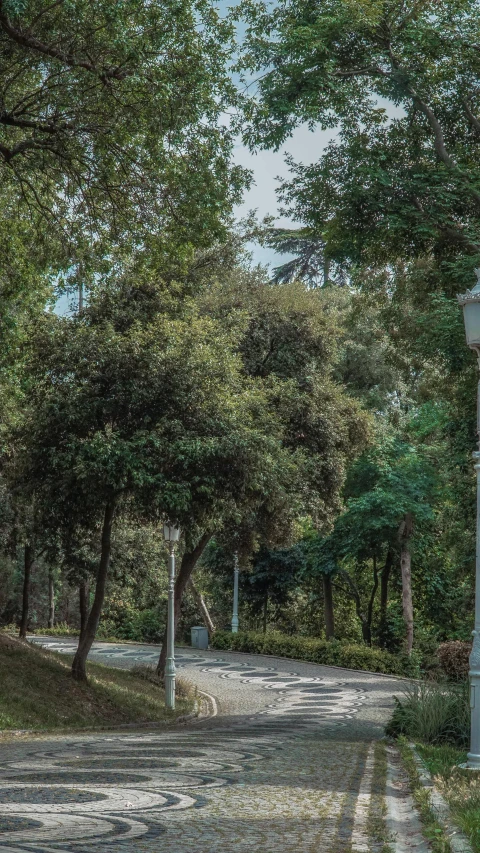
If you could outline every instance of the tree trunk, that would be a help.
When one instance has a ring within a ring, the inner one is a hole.
[[[19,635],[20,639],[26,639],[28,621],[30,581],[31,571],[34,561],[34,553],[32,545],[27,543],[24,548],[24,577],[23,586],[22,607],[22,611]]]
[[[174,595],[174,629],[176,632],[181,610],[181,605],[183,594],[196,564],[214,533],[204,533],[193,550],[185,553],[182,558],[179,572],[175,582]],[[167,626],[166,624],[157,668],[157,673],[160,679],[164,680],[167,652]]]
[[[87,621],[83,637],[79,641],[78,647],[72,665],[72,675],[75,680],[86,681],[86,660],[91,647],[94,641],[103,606],[111,549],[111,537],[115,506],[115,498],[106,504],[102,531],[100,560],[97,575],[94,600]]]
[[[323,586],[324,602],[325,630],[327,640],[333,640],[335,634],[334,615],[333,594],[332,575],[326,573],[322,575]]]
[[[402,596],[403,616],[405,624],[406,632],[405,648],[408,655],[411,654],[413,646],[413,607],[411,577],[411,557],[409,545],[411,536],[413,532],[413,519],[411,513],[407,513],[400,525],[399,529],[400,551],[400,560],[402,583]]]
[[[49,568],[48,581],[48,599],[49,603],[48,620],[48,628],[50,629],[54,627],[55,613],[55,594],[53,574],[53,570]]]
[[[379,636],[380,646],[385,647],[388,638],[387,627],[388,590],[390,576],[394,561],[394,549],[390,547],[387,552],[384,566],[380,573],[380,603]]]
[[[201,611],[203,619],[210,635],[214,633],[216,629],[209,612],[203,596],[197,588],[192,578],[190,578],[188,585],[193,594],[200,611]]]
[[[393,566],[394,553],[392,548],[389,548],[387,553],[384,567],[381,572],[380,579],[380,616],[381,622],[385,622],[387,617],[388,595],[388,587],[391,570]]]
[[[324,282],[323,283],[325,287],[329,284],[330,268],[330,259],[329,259],[324,256],[323,271]]]
[[[373,555],[373,567],[374,581],[367,609],[366,624],[366,630],[364,633],[364,638],[370,647],[372,643],[372,630],[373,608],[379,582],[379,577],[378,572],[376,555]]]
[[[79,601],[80,623],[80,627],[79,644],[84,639],[88,618],[88,606],[87,602],[88,594],[86,581],[82,581],[79,585]]]

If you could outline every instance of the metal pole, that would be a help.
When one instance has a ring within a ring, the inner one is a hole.
[[[480,770],[480,450],[474,452],[475,468],[477,479],[477,507],[476,530],[476,572],[475,595],[475,625],[473,633],[473,644],[470,659],[470,695],[471,717],[471,738],[470,751],[467,757],[467,768]],[[480,447],[480,380],[477,387],[477,432],[479,439],[479,449]],[[480,351],[476,350],[479,363],[480,369]]]
[[[238,612],[238,594],[239,572],[238,553],[236,550],[234,553],[234,583],[233,604],[232,627],[231,626],[232,633],[237,633],[239,625]]]
[[[171,710],[175,709],[175,682],[176,672],[175,668],[174,645],[175,626],[174,621],[174,596],[175,574],[175,560],[174,543],[170,541],[169,572],[168,604],[167,639],[167,658],[165,676],[165,698],[166,708]]]

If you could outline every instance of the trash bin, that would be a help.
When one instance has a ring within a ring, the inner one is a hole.
[[[193,648],[202,649],[208,649],[208,629],[202,626],[195,626],[191,628],[191,644]]]

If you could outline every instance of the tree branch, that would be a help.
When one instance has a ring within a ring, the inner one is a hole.
[[[18,44],[29,49],[62,62],[70,68],[82,68],[94,74],[105,82],[110,79],[122,79],[128,76],[129,72],[117,66],[107,67],[99,70],[96,65],[90,61],[79,59],[72,54],[64,51],[56,47],[45,43],[38,39],[28,30],[22,30],[14,26],[5,11],[3,0],[0,0],[0,26],[11,39]]]
[[[457,228],[453,225],[446,225],[435,222],[425,210],[419,199],[413,195],[412,202],[415,208],[421,213],[424,220],[430,223],[439,233],[449,239],[453,244],[457,244],[461,246],[472,254],[478,254],[480,251],[480,244],[474,243],[465,235],[461,229]]]
[[[390,44],[388,48],[392,67],[397,75],[401,75],[405,92],[409,95],[415,105],[418,109],[426,118],[433,133],[434,147],[436,153],[440,160],[450,169],[455,172],[465,180],[469,193],[475,201],[478,207],[480,207],[480,193],[475,190],[471,185],[469,176],[464,172],[460,168],[448,151],[445,142],[444,134],[440,123],[433,110],[410,85],[407,72],[401,65],[393,52]]]
[[[480,138],[480,122],[474,114],[471,109],[466,98],[462,99],[462,101],[464,108],[471,125],[474,130],[476,135]]]

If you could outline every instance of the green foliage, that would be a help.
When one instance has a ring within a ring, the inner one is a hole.
[[[53,229],[76,248],[76,261],[88,252],[88,244],[111,232],[119,236],[136,228],[165,233],[173,230],[200,244],[209,243],[243,184],[242,170],[230,166],[231,136],[219,117],[236,99],[227,68],[233,48],[231,25],[221,20],[209,2],[198,0],[162,3],[133,0],[114,5],[106,0],[92,5],[84,0],[67,3],[44,4],[41,0],[4,4],[0,13],[1,75],[6,82],[0,129],[0,167],[15,202],[42,216],[43,228]]]
[[[49,636],[78,636],[78,632],[65,622],[57,622],[53,628],[48,628],[42,627],[38,632],[39,634]],[[17,628],[14,626],[6,626],[4,630],[14,633]]]
[[[329,306],[323,292],[309,290],[305,284],[297,281],[281,285],[269,281],[259,272],[238,269],[229,279],[209,288],[199,301],[204,312],[230,325],[236,317],[241,327],[238,348],[246,375],[262,382],[268,396],[270,409],[276,414],[282,425],[282,443],[294,457],[298,476],[297,488],[302,506],[300,512],[311,517],[318,527],[328,526],[341,507],[340,492],[343,485],[347,465],[368,443],[370,432],[370,420],[357,402],[344,392],[334,375],[338,321],[336,308]]]
[[[478,256],[479,167],[478,150],[478,94],[467,82],[478,77],[479,57],[475,47],[480,29],[480,15],[476,1],[415,3],[338,0],[316,6],[306,0],[293,4],[283,0],[272,8],[260,0],[244,0],[236,14],[246,20],[247,32],[240,66],[257,79],[256,89],[245,99],[246,139],[251,145],[278,148],[300,123],[341,130],[318,163],[296,165],[290,160],[293,178],[281,191],[293,217],[323,240],[327,256],[344,263],[372,262],[384,264],[399,257],[408,258],[432,252],[443,260],[451,278],[453,267],[458,282],[472,266],[467,256]],[[379,102],[386,99],[398,108],[394,117],[388,116]]]
[[[165,513],[177,518],[187,530],[194,524],[206,526],[216,523],[227,510],[233,512],[238,494],[245,500],[263,500],[269,482],[274,489],[274,478],[288,477],[288,468],[277,438],[278,428],[258,387],[242,378],[233,347],[234,340],[210,318],[198,316],[192,306],[186,305],[182,317],[157,312],[137,320],[134,315],[105,318],[102,292],[78,318],[68,320],[50,315],[39,320],[33,336],[30,368],[31,406],[23,428],[26,451],[23,464],[28,483],[35,485],[54,525],[97,524],[103,503],[114,496],[125,502],[134,495],[137,511],[154,519]]]
[[[216,631],[211,641],[212,648],[271,655],[309,661],[320,664],[396,675],[412,674],[412,666],[408,660],[381,650],[336,641],[330,642],[297,636],[288,636],[273,632],[265,634],[246,633],[240,632],[234,634]]]
[[[470,733],[470,694],[468,684],[456,685],[442,685],[426,682],[408,687],[401,698],[396,697],[396,706],[386,733],[395,736],[404,735],[409,738],[431,744],[439,744],[444,743],[462,747],[468,744]]]
[[[98,639],[114,637],[121,640],[151,643],[159,643],[162,639],[165,626],[165,613],[159,609],[151,608],[140,611],[134,607],[125,608],[113,607],[111,597],[109,597],[98,628]]]

